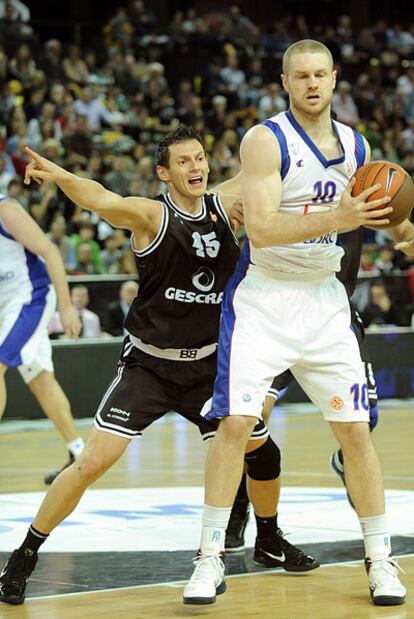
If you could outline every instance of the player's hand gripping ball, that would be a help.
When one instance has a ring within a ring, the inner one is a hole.
[[[414,184],[411,178],[405,170],[397,164],[384,161],[377,161],[363,165],[355,174],[355,184],[352,190],[352,195],[356,196],[364,190],[376,184],[380,183],[381,187],[375,192],[369,196],[368,202],[379,199],[388,195],[393,199],[385,206],[392,206],[393,211],[385,217],[391,221],[385,225],[372,227],[376,230],[383,228],[389,228],[397,225],[401,223],[410,216],[414,203]]]

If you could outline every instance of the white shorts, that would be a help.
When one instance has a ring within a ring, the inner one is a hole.
[[[218,369],[211,410],[203,415],[208,419],[233,415],[260,416],[263,402],[274,377],[289,369],[313,403],[321,409],[327,421],[369,421],[369,409],[366,379],[357,339],[351,327],[351,315],[349,301],[344,287],[333,274],[313,280],[305,279],[287,280],[268,275],[256,267],[249,266],[247,274],[238,268],[227,285],[223,300],[218,351]]]
[[[21,302],[18,297],[13,299],[8,303],[0,307],[0,362],[9,367],[17,367],[25,382],[29,383],[43,370],[53,372],[52,350],[47,330],[47,326],[56,307],[56,295],[53,287],[49,286],[42,291],[38,291],[30,303]]]

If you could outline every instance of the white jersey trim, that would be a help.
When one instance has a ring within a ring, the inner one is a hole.
[[[134,234],[131,235],[130,243],[132,250],[137,256],[142,257],[147,255],[151,253],[159,246],[163,239],[167,230],[169,219],[169,214],[167,206],[163,202],[159,201],[163,208],[163,216],[159,231],[156,236],[146,248],[142,250],[138,250],[138,249],[134,247]]]

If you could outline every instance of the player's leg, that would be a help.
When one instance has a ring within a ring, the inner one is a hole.
[[[310,331],[307,337],[306,348],[307,356],[292,368],[293,374],[309,397],[322,411],[326,420],[330,423],[344,455],[346,484],[360,521],[364,542],[370,592],[374,603],[380,605],[394,605],[403,604],[405,600],[405,589],[398,579],[397,565],[391,555],[390,539],[385,512],[382,474],[378,456],[373,445],[369,427],[370,417],[367,386],[364,367],[355,334],[349,327],[351,319],[348,301],[345,291],[338,281],[331,280],[322,285],[319,290],[314,292],[317,303],[314,308],[309,303],[307,309]],[[320,330],[320,324],[324,324],[325,328]],[[312,329],[313,319],[316,325]]]
[[[222,304],[222,314],[218,353],[218,369],[211,410],[204,415],[206,419],[221,418],[220,426],[213,440],[207,457],[205,483],[205,504],[203,514],[203,524],[200,548],[201,554],[191,578],[184,590],[184,603],[199,604],[214,603],[217,594],[224,585],[224,565],[221,558],[224,549],[225,533],[233,504],[243,471],[244,453],[248,439],[261,412],[264,397],[271,384],[271,377],[289,368],[298,352],[291,352],[290,344],[282,344],[281,348],[269,346],[269,329],[272,333],[271,342],[279,342],[286,329],[282,314],[276,318],[267,311],[268,307],[281,308],[280,296],[281,288],[265,276],[263,281],[257,281],[256,277],[243,279],[243,273],[236,271],[227,286]],[[257,305],[256,300],[260,292],[261,303]]]
[[[165,412],[154,399],[160,391],[158,378],[144,368],[140,366],[135,356],[135,349],[126,339],[122,352],[117,375],[112,381],[103,397],[94,419],[94,427],[79,458],[59,475],[52,484],[40,508],[26,539],[21,547],[14,552],[0,578],[0,600],[13,604],[21,604],[24,600],[27,580],[37,561],[37,551],[48,535],[77,505],[86,488],[98,478],[116,462],[125,450],[132,438],[141,435],[143,429]],[[142,413],[138,411],[151,411]]]
[[[365,374],[368,390],[368,397],[370,417],[369,422],[370,431],[372,432],[378,423],[378,404],[376,380],[371,361],[369,351],[365,337],[365,333],[362,321],[354,305],[350,301],[351,315],[351,320],[352,328],[356,336],[359,347],[361,358],[364,364]],[[344,468],[344,462],[342,449],[340,448],[332,454],[330,463],[332,469],[346,487],[346,482]],[[354,507],[348,492],[347,497],[351,507]]]
[[[319,567],[319,562],[312,557],[306,554],[299,548],[288,542],[278,525],[277,518],[278,505],[281,482],[280,476],[281,455],[278,447],[269,436],[256,447],[254,440],[250,440],[247,445],[245,459],[247,466],[247,484],[249,497],[253,505],[257,529],[257,535],[255,543],[254,558],[255,562],[266,567],[281,567],[287,571],[296,572],[302,572],[312,570]]]
[[[12,604],[21,604],[24,600],[27,581],[37,562],[39,548],[45,542],[52,530],[74,510],[86,489],[109,469],[122,455],[129,443],[129,439],[99,431],[93,428],[82,453],[76,461],[59,475],[49,489],[29,530],[25,539],[20,547],[13,552],[2,572],[0,578],[0,601]]]
[[[229,522],[226,533],[225,548],[226,552],[234,553],[244,550],[244,534],[249,518],[249,509],[250,503],[247,491],[247,479],[246,470],[244,470],[232,509]],[[265,398],[262,410],[262,418],[266,426],[268,426],[271,412],[278,397],[286,391],[287,387],[293,379],[292,373],[288,370],[273,380],[272,384]],[[276,505],[277,507],[280,493],[280,479],[279,477],[276,486],[275,495]]]
[[[0,421],[1,419],[5,409],[7,397],[6,385],[5,380],[5,375],[7,368],[4,364],[0,363]]]
[[[45,327],[43,333],[39,335],[36,349],[32,360],[28,363],[23,364],[18,367],[19,372],[47,416],[53,423],[65,442],[69,453],[69,458],[63,467],[45,476],[44,480],[46,484],[51,484],[61,471],[70,466],[80,454],[84,446],[84,441],[79,435],[75,427],[69,402],[66,396],[54,375],[51,344]]]

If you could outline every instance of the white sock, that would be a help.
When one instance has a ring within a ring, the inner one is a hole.
[[[74,455],[75,459],[78,458],[82,451],[84,446],[84,440],[80,437],[78,437],[78,438],[66,444],[70,452]]]
[[[214,507],[205,504],[203,512],[202,521],[203,526],[200,547],[202,554],[218,554],[224,550],[226,530],[229,520],[232,507]]]
[[[391,554],[391,547],[390,536],[388,532],[386,514],[376,516],[359,518],[360,524],[364,539],[365,551],[365,555],[373,561],[387,559]]]

